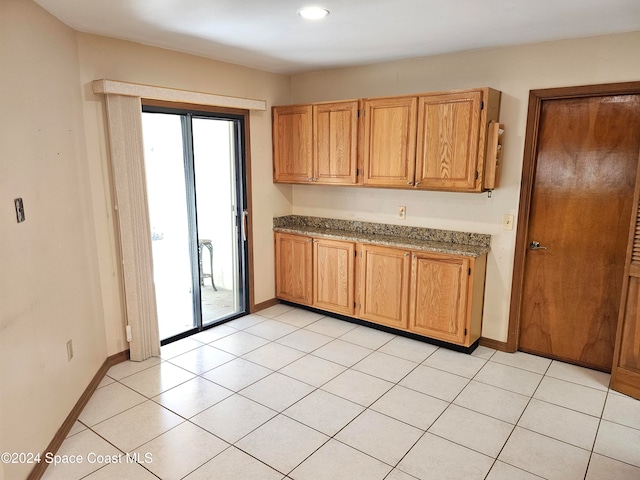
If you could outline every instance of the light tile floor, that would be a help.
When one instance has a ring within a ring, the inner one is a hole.
[[[279,304],[255,315],[250,315],[162,348],[161,356],[141,363],[125,362],[111,368],[57,454],[82,456],[83,463],[49,466],[44,479],[104,479],[299,480],[409,480],[422,479],[507,480],[640,479],[640,402],[607,389],[610,375],[522,353],[508,354],[481,347],[467,355]]]

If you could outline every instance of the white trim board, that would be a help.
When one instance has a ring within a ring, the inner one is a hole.
[[[262,111],[266,111],[266,101],[226,96],[161,87],[102,79],[93,81],[93,92],[100,94],[109,94],[135,97],[158,100],[213,106]]]

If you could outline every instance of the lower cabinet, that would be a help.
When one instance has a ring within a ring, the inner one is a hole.
[[[465,347],[471,346],[481,335],[486,256],[475,257],[419,251],[288,234],[276,232],[276,290],[278,298],[406,331]]]
[[[357,317],[365,320],[400,329],[408,329],[408,313],[409,283],[411,272],[410,252],[394,248],[366,245],[360,245],[358,281],[359,285],[358,312]]]

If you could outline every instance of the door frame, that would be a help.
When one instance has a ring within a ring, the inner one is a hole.
[[[519,339],[524,280],[526,265],[527,242],[529,231],[530,211],[534,180],[537,164],[539,121],[544,101],[612,95],[640,94],[640,82],[617,83],[590,85],[531,90],[529,96],[527,121],[523,159],[523,164],[514,259],[506,352],[517,352],[519,345]]]

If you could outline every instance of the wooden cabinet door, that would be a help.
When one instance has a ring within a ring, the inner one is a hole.
[[[314,159],[313,178],[314,182],[328,184],[357,184],[357,150],[358,118],[358,101],[349,101],[326,104],[313,105],[314,133],[313,143],[314,153]]]
[[[312,239],[306,236],[276,233],[275,237],[276,245],[275,251],[276,283],[276,296],[281,299],[311,306],[313,297]]]
[[[479,140],[481,121],[482,90],[473,90],[466,92],[420,96],[418,102],[418,140],[415,178],[417,187],[427,189],[480,191],[482,182],[478,170]]]
[[[364,166],[364,184],[374,186],[408,187],[412,186],[414,181],[417,121],[417,97],[368,99],[364,101],[364,144],[363,148]]]
[[[470,258],[444,255],[421,253],[413,253],[412,258],[411,291],[410,300],[409,329],[414,332],[452,343],[465,344],[469,326],[468,302]]]
[[[313,149],[313,131],[312,108],[310,104],[300,106],[282,106],[273,108],[273,142],[274,182],[297,183],[304,183],[312,181]]]
[[[396,248],[362,245],[359,270],[359,318],[396,328],[407,329],[408,313],[409,284],[411,263],[410,252]]]
[[[313,285],[313,305],[317,308],[351,316],[354,312],[355,244],[350,242],[320,239],[314,239],[313,246],[314,280]]]

